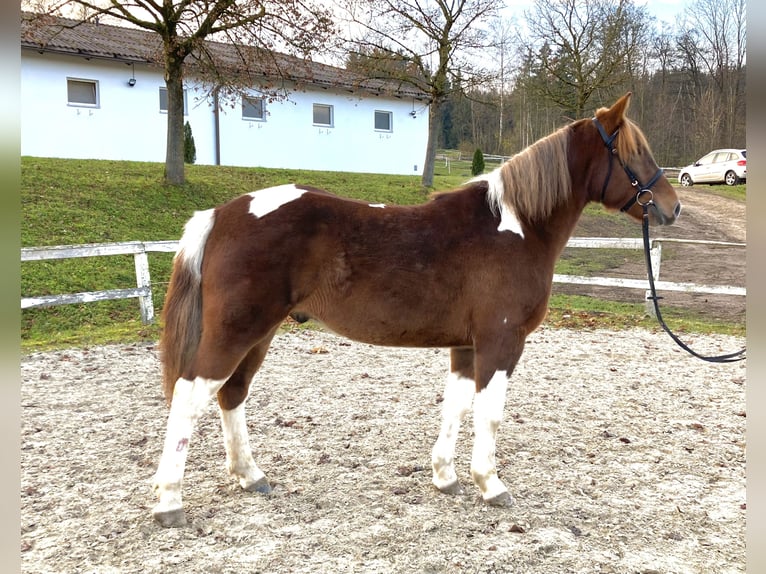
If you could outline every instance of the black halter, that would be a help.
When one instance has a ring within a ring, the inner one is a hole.
[[[604,182],[601,193],[601,203],[605,201],[606,190],[611,177],[612,169],[612,158],[616,155],[631,183],[639,191],[619,210],[622,212],[629,210],[634,204],[638,202],[642,205],[647,205],[651,204],[653,198],[651,188],[660,178],[665,173],[660,167],[646,185],[642,184],[630,168],[619,156],[616,148],[613,144],[619,132],[619,128],[609,137],[602,125],[595,116],[591,119],[597,128],[607,149],[610,152],[607,176]],[[649,199],[644,201],[640,201],[641,197],[649,192]]]

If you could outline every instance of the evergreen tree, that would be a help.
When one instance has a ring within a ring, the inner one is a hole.
[[[473,156],[471,170],[472,175],[475,176],[482,174],[484,172],[485,166],[484,158],[481,149],[477,148],[476,149]]]
[[[184,163],[194,164],[196,160],[196,147],[192,133],[191,126],[187,120],[184,126]]]

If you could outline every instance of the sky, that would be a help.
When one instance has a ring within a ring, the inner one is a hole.
[[[667,22],[672,25],[675,21],[677,16],[681,14],[688,0],[637,0],[635,4],[646,6],[649,13],[657,18],[658,20]]]
[[[671,25],[675,24],[677,16],[681,14],[686,4],[690,0],[635,0],[635,4],[641,6],[646,6],[649,13],[660,21],[664,21]],[[518,16],[522,16],[524,11],[529,9],[533,5],[533,0],[506,0],[506,10],[508,14],[514,14]]]

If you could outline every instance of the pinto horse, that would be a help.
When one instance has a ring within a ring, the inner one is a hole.
[[[555,264],[587,203],[597,202],[641,221],[645,204],[652,224],[672,224],[681,211],[676,192],[656,164],[643,133],[626,115],[630,92],[609,108],[600,108],[593,118],[575,121],[526,148],[492,172],[418,206],[390,206],[345,199],[305,185],[283,185],[246,194],[216,208],[196,213],[187,223],[175,260],[163,313],[165,323],[161,341],[165,395],[170,404],[166,438],[154,482],[159,499],[152,516],[165,527],[185,524],[181,492],[185,463],[195,424],[215,395],[220,409],[228,470],[246,491],[268,493],[272,488],[252,457],[244,410],[251,383],[279,326],[290,315],[301,320],[311,317],[346,337],[375,345],[450,348],[450,365],[444,396],[441,428],[432,452],[433,485],[445,494],[463,493],[453,461],[459,427],[473,405],[474,439],[470,472],[486,504],[505,506],[514,501],[495,470],[495,439],[503,414],[507,384],[529,335],[545,318]]]

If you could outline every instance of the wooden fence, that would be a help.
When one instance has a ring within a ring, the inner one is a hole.
[[[21,309],[53,306],[65,304],[82,303],[115,299],[138,298],[142,322],[147,325],[154,320],[154,310],[148,260],[148,252],[176,252],[179,241],[165,241],[143,242],[133,242],[92,244],[21,248],[21,262],[101,256],[126,255],[133,254],[134,258],[137,286],[132,288],[54,295],[21,297]]]
[[[451,174],[452,164],[453,162],[465,168],[470,166],[472,162],[472,156],[463,157],[460,151],[452,154],[443,153],[435,155],[435,161],[439,162],[443,162],[448,174]],[[513,156],[507,156],[487,154],[482,154],[486,163],[493,163],[502,164]],[[682,167],[662,167],[667,177],[673,179],[677,177]]]
[[[151,252],[176,252],[179,241],[135,242],[21,248],[21,262],[74,258],[133,254],[135,259],[136,287],[132,288],[54,295],[21,297],[21,308],[25,309],[115,299],[139,298],[141,318],[145,325],[154,320],[154,310],[147,254]],[[721,242],[700,240],[656,239],[652,241],[651,254],[655,285],[658,291],[676,291],[727,295],[746,296],[746,289],[742,287],[670,282],[659,280],[662,243],[693,243],[713,246],[745,247],[744,243]],[[635,279],[608,277],[592,277],[554,274],[553,282],[641,289],[649,290],[648,279]],[[642,238],[571,238],[566,246],[573,248],[600,248],[643,249]],[[651,301],[647,301],[647,313],[654,314]]]

